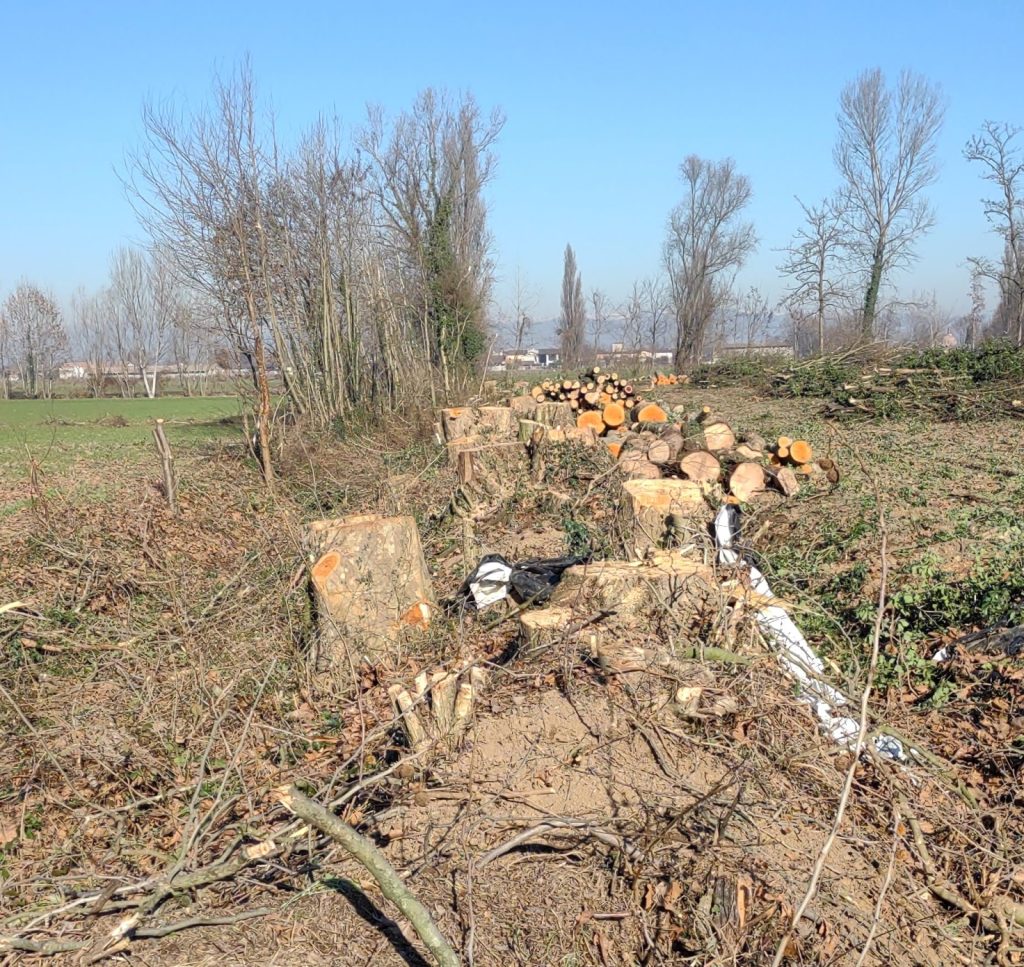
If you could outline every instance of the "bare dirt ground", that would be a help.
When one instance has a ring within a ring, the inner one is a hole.
[[[468,964],[769,964],[806,890],[818,852],[829,835],[851,756],[826,740],[750,623],[723,621],[699,630],[703,644],[727,644],[746,664],[688,661],[662,677],[609,675],[568,646],[517,653],[514,622],[454,615],[389,668],[359,669],[357,687],[348,693],[311,671],[306,657],[314,629],[299,537],[311,518],[372,510],[415,513],[439,597],[452,593],[482,552],[544,556],[609,543],[615,514],[614,470],[602,454],[569,453],[537,489],[512,468],[469,536],[450,506],[456,482],[440,451],[417,426],[395,426],[335,446],[288,446],[279,495],[271,501],[236,444],[178,444],[182,515],[172,518],[159,491],[157,457],[80,458],[54,469],[7,463],[0,528],[0,605],[19,603],[0,616],[0,723],[9,739],[0,750],[0,936],[26,941],[0,950],[5,963],[42,959],[32,948],[65,944],[57,961],[156,964],[425,964],[430,958],[363,869],[313,834],[217,883],[174,890],[121,948],[104,938],[131,910],[133,885],[229,860],[289,822],[272,790],[292,780],[323,801],[355,788],[341,814],[379,844]],[[890,597],[872,714],[936,757],[905,769],[867,759],[856,767],[846,818],[825,861],[818,890],[784,949],[786,964],[969,964],[1021,962],[1012,904],[1024,901],[1019,792],[1021,668],[1013,657],[966,653],[939,673],[926,660],[937,647],[1016,608],[1022,551],[1019,420],[828,422],[816,401],[761,398],[748,389],[683,389],[667,394],[669,402],[709,403],[736,427],[808,438],[844,470],[838,489],[816,484],[746,515],[744,540],[829,665],[836,684],[860,693],[881,573],[879,509],[889,532]],[[464,741],[425,764],[401,762],[385,687],[426,667],[466,660],[490,662],[491,682]],[[663,701],[677,688],[696,685],[718,701],[684,718]],[[669,635],[664,615],[634,629],[638,645]],[[104,894],[76,910],[76,896]]]

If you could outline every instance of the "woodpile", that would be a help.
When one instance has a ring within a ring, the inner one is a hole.
[[[630,419],[612,426],[597,422],[597,413],[583,422],[597,431],[604,425],[602,440],[627,479],[649,481],[678,479],[690,482],[707,496],[717,493],[735,503],[748,503],[762,495],[774,491],[788,497],[800,491],[800,480],[820,473],[833,485],[839,483],[839,471],[832,459],[825,457],[817,459],[810,441],[784,436],[770,443],[756,433],[740,433],[705,406],[689,411],[678,407],[669,414],[658,404],[646,403],[634,408]]]
[[[545,380],[531,388],[530,396],[536,404],[553,403],[564,403],[575,416],[577,427],[591,429],[599,435],[616,430],[631,421],[657,421],[664,422],[667,418],[661,408],[653,404],[645,404],[635,385],[615,372],[606,373],[596,366],[581,374],[579,379]]]
[[[684,374],[677,374],[656,372],[652,379],[652,387],[662,387],[679,385],[683,385],[689,383],[689,376]]]

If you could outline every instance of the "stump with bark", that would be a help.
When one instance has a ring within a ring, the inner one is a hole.
[[[434,612],[434,596],[415,521],[411,516],[389,517],[362,515],[339,519],[315,521],[308,526],[306,541],[310,553],[312,583],[318,614],[319,634],[317,648],[318,664],[344,673],[364,660],[373,665],[385,659],[397,660],[402,635],[410,630],[421,631],[429,625]]]

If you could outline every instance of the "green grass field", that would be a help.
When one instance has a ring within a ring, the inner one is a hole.
[[[30,454],[48,465],[63,465],[80,458],[114,459],[152,445],[152,425],[157,418],[165,419],[167,436],[173,448],[175,444],[188,445],[210,440],[238,438],[241,407],[236,397],[220,397],[165,397],[154,399],[105,398],[101,399],[17,400],[0,401],[0,467],[7,467],[14,463],[23,464]]]

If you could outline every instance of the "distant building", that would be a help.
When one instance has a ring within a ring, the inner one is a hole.
[[[596,355],[597,364],[603,367],[624,368],[632,366],[648,367],[652,365],[671,365],[674,355],[670,350],[643,348],[625,349],[623,343],[613,343],[609,351],[599,351]]]
[[[560,362],[560,350],[556,348],[543,348],[539,349],[531,347],[527,349],[513,350],[503,350],[501,366],[508,368],[522,368],[526,369],[539,368],[549,368],[557,366]]]
[[[90,368],[88,363],[83,361],[74,361],[61,364],[58,368],[57,375],[57,379],[62,380],[85,379],[90,373]]]

